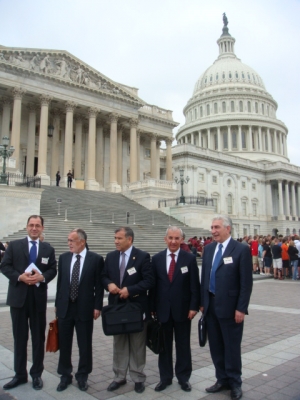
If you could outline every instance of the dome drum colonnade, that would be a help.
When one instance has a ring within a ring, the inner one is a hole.
[[[36,174],[42,177],[42,184],[55,184],[55,175],[58,169],[63,177],[61,184],[66,186],[66,175],[69,170],[74,171],[75,180],[85,178],[85,189],[97,190],[121,191],[123,186],[127,181],[134,182],[147,178],[160,179],[160,140],[166,140],[166,156],[165,167],[167,180],[172,180],[172,128],[177,125],[173,120],[171,111],[148,105],[136,95],[137,89],[115,83],[68,54],[51,51],[22,52],[2,47],[0,51],[0,93],[2,108],[1,136],[11,136],[11,143],[15,148],[13,170],[20,171],[26,155],[26,168],[21,171],[33,176],[36,154],[38,162]],[[54,127],[53,138],[48,140],[48,126],[51,121]],[[85,80],[79,79],[83,72],[90,77]],[[61,62],[65,63],[64,68],[54,69]],[[21,74],[22,85],[15,84]],[[141,144],[144,154],[149,147],[147,157],[141,153]],[[46,59],[49,70],[43,70]],[[38,60],[32,65],[32,60],[38,56]],[[126,155],[125,144],[128,150]]]

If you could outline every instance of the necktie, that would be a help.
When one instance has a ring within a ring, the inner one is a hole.
[[[170,255],[172,259],[169,267],[168,277],[170,281],[171,282],[172,282],[173,276],[175,269],[176,262],[175,261],[175,255],[176,254],[172,253]]]
[[[120,285],[121,287],[122,283],[126,267],[125,260],[125,252],[124,252],[122,253],[121,254],[121,258],[122,256],[120,267]]]
[[[221,260],[222,256],[222,249],[223,245],[221,244],[219,244],[217,254],[216,252],[215,258],[213,262],[212,269],[211,268],[210,282],[209,291],[215,294],[215,274],[218,266]]]
[[[74,301],[77,299],[78,295],[79,278],[80,268],[80,257],[82,257],[78,254],[77,256],[76,254],[77,259],[74,264],[72,273],[70,289],[70,298],[73,302]]]
[[[36,263],[37,256],[37,252],[36,241],[30,241],[31,245],[32,244],[29,254],[29,266],[32,263]]]

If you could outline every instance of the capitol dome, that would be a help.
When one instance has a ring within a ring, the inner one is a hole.
[[[245,64],[236,56],[234,48],[235,40],[229,33],[227,18],[224,22],[222,35],[217,41],[219,48],[219,55],[215,62],[201,74],[194,87],[193,95],[188,101],[184,109],[185,123],[178,131],[176,137],[178,144],[190,143],[200,147],[218,151],[225,152],[256,161],[288,161],[286,144],[287,130],[285,124],[276,118],[277,103],[267,91],[262,79],[254,69]]]

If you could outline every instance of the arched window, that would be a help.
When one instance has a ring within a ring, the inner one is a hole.
[[[238,80],[238,78],[239,76],[237,71],[235,74],[235,75]]]
[[[237,149],[237,132],[232,132],[232,147],[233,149]]]
[[[262,103],[262,113],[264,116],[265,112],[264,103],[263,105]]]
[[[203,117],[203,109],[201,105],[200,110],[200,117]]]
[[[239,111],[242,112],[243,112],[243,102],[241,101],[239,101]]]
[[[228,134],[227,132],[223,132],[223,149],[228,149]]]
[[[218,81],[218,72],[216,75],[216,81]]]
[[[249,100],[247,103],[248,112],[251,112],[251,103]]]
[[[217,114],[218,112],[218,104],[216,103],[214,103],[214,113]]]
[[[255,102],[255,112],[258,113],[258,104],[259,103]]]
[[[197,117],[197,108],[195,108],[194,111],[194,118],[196,121]]]
[[[230,71],[229,73],[229,79],[233,78],[232,77],[232,73]]]
[[[233,207],[232,195],[230,194],[228,194],[227,201],[227,212],[228,214],[232,214],[232,205]]]
[[[214,149],[217,150],[218,150],[218,138],[217,134],[214,134]]]
[[[225,113],[226,111],[226,103],[224,100],[222,103],[222,112]]]
[[[246,149],[246,135],[244,131],[242,131],[242,148],[245,149]]]
[[[235,110],[234,101],[231,101],[231,112],[234,112]]]
[[[210,114],[210,106],[211,105],[207,104],[206,109],[207,112],[206,113],[208,117]]]
[[[222,77],[224,80],[225,78],[225,72],[223,72]]]

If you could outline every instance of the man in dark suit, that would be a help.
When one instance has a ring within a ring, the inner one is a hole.
[[[88,375],[92,370],[92,345],[93,323],[100,315],[102,309],[103,297],[103,288],[101,282],[101,274],[104,264],[102,256],[86,250],[86,244],[87,236],[84,230],[80,229],[74,229],[68,236],[68,240],[69,252],[62,254],[59,258],[58,270],[57,289],[55,304],[58,321],[60,354],[57,372],[61,375],[61,380],[57,388],[59,392],[65,390],[72,381],[72,365],[71,358],[74,327],[76,329],[77,341],[79,349],[79,360],[78,369],[75,375],[80,391],[86,391],[88,387],[87,383]]]
[[[200,300],[200,294],[199,271],[196,260],[196,257],[192,254],[180,249],[180,245],[183,239],[183,234],[182,229],[172,226],[166,230],[165,242],[168,248],[152,257],[152,266],[155,278],[155,288],[150,293],[152,313],[156,313],[158,319],[163,325],[165,332],[165,350],[159,354],[159,358],[158,363],[160,375],[160,380],[155,389],[157,391],[163,391],[167,386],[172,384],[173,374],[173,363],[172,359],[173,347],[173,330],[175,334],[176,357],[175,374],[182,389],[187,392],[191,391],[191,386],[189,382],[192,370],[191,352],[190,343],[191,321],[199,310]]]
[[[228,216],[218,215],[213,220],[211,228],[214,242],[206,246],[203,258],[201,283],[202,287],[201,298],[201,310],[206,318],[211,356],[216,370],[217,383],[205,390],[209,393],[214,393],[231,388],[231,398],[234,400],[242,398],[241,382],[241,345],[243,330],[243,321],[248,308],[252,289],[252,261],[250,248],[232,239],[230,234],[232,223]]]
[[[127,227],[120,227],[115,232],[115,242],[116,250],[107,254],[102,281],[104,288],[109,291],[109,296],[108,300],[109,304],[113,304],[117,296],[122,299],[140,303],[143,309],[145,321],[150,318],[147,291],[154,286],[154,279],[150,264],[150,255],[147,253],[136,248],[132,245],[134,238],[134,234],[131,228]],[[122,385],[126,384],[126,377],[128,368],[132,380],[135,384],[135,392],[142,393],[145,389],[144,382],[146,377],[143,371],[146,359],[146,322],[143,331],[135,333],[116,335],[114,336],[113,355],[113,370],[115,374],[113,382],[108,386],[107,390],[112,391],[116,390]]]
[[[10,307],[12,321],[14,341],[14,361],[15,377],[9,382],[2,387],[5,389],[11,389],[19,385],[27,382],[27,371],[26,367],[27,361],[28,326],[30,326],[32,341],[32,358],[33,364],[30,370],[33,388],[37,390],[42,389],[43,385],[41,377],[44,367],[43,363],[46,321],[47,293],[47,285],[56,275],[56,262],[54,249],[47,243],[40,242],[39,237],[44,228],[44,221],[42,217],[37,215],[33,215],[28,218],[26,230],[27,229],[28,236],[23,239],[12,241],[6,250],[1,267],[1,271],[9,280],[9,285],[7,299],[7,303]],[[26,272],[26,269],[31,265],[34,270]]]

